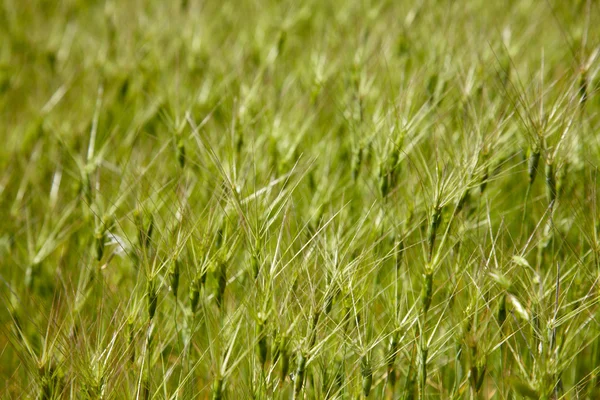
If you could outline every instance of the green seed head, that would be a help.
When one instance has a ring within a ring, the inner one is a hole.
[[[470,193],[469,190],[465,190],[463,194],[459,199],[457,203],[456,208],[455,214],[458,214],[464,207],[468,202],[470,197]]]
[[[565,181],[568,170],[569,165],[566,161],[557,169],[556,174],[556,193],[557,197],[561,195],[562,192],[563,194],[564,189]]]
[[[154,222],[152,214],[149,214],[147,223],[145,222],[144,213],[140,208],[135,208],[133,216],[134,220],[137,230],[138,244],[142,247],[149,247],[150,245],[154,226]]]
[[[177,143],[177,158],[180,168],[184,168],[186,160],[186,155],[185,146],[182,138]]]
[[[204,287],[205,283],[206,283],[206,279],[208,272],[208,268],[202,268],[200,274],[199,278],[199,282],[200,288]]]
[[[39,276],[41,269],[41,264],[37,262],[33,262],[27,267],[25,277],[25,286],[27,290],[31,290],[33,288],[35,281],[36,277]]]
[[[585,105],[585,103],[588,97],[588,69],[584,67],[583,66],[580,70],[579,91],[580,100],[580,104]]]
[[[321,313],[321,309],[316,309],[318,310],[315,310],[312,316],[311,325],[309,331],[309,336],[310,338],[309,343],[309,347],[313,347],[316,341],[317,333],[317,326]]]
[[[89,174],[86,170],[82,175],[81,188],[81,193],[83,196],[87,204],[92,204],[92,184],[90,179]]]
[[[136,208],[133,212],[133,217],[134,223],[137,229],[138,242],[141,246],[144,242],[145,233],[144,231],[143,224],[144,226],[143,220],[143,216],[141,211],[140,208]]]
[[[173,293],[174,297],[177,298],[179,283],[180,277],[181,261],[176,257],[172,262],[169,269],[168,274],[170,284],[170,288]]]
[[[157,307],[158,298],[158,294],[157,283],[154,276],[150,276],[147,283],[147,288],[146,292],[147,298],[147,308],[149,319],[151,320],[154,318]]]
[[[303,352],[299,352],[297,356],[297,364],[296,371],[294,379],[294,392],[296,397],[299,395],[303,387],[304,380],[306,369],[306,360],[307,362],[306,356]]]
[[[507,312],[506,307],[506,294],[503,294],[500,299],[500,303],[499,303],[497,315],[499,327],[503,325],[506,319]]]
[[[488,163],[489,157],[489,148],[483,148],[480,153],[479,158],[479,162],[481,166],[482,164],[483,170],[482,175],[480,179],[480,193],[483,194],[487,185],[489,176],[489,167]]]
[[[190,302],[190,307],[192,312],[195,313],[197,310],[199,302],[200,294],[200,286],[199,279],[195,278],[191,281],[190,286],[189,294]]]
[[[548,159],[545,166],[545,171],[546,187],[547,197],[550,204],[554,203],[556,199],[557,195],[557,189],[556,178],[554,169],[553,160]]]
[[[281,377],[281,382],[285,381],[289,371],[290,361],[290,355],[288,347],[289,345],[287,336],[284,334],[281,338],[279,346],[279,356],[281,360],[281,372],[280,379]]]
[[[220,249],[223,242],[223,239],[225,232],[223,228],[223,226],[222,226],[218,228],[216,233],[215,234],[215,245],[216,249]]]
[[[478,380],[478,371],[477,366],[474,365],[470,367],[469,374],[469,379],[470,383],[473,388],[476,388]]]
[[[60,393],[61,389],[61,374],[57,367],[51,362],[45,362],[38,366],[38,371],[40,378],[41,384],[39,399],[52,399]]]
[[[114,229],[115,225],[115,220],[114,215],[110,214],[107,215],[104,215],[103,219],[102,217],[102,229],[106,232],[111,230]]]
[[[351,170],[352,180],[355,181],[357,180],[360,172],[362,162],[363,154],[363,150],[362,146],[358,146],[353,152],[352,156],[351,165]]]
[[[433,103],[435,99],[436,90],[438,86],[439,77],[438,73],[433,73],[431,77],[429,79],[427,85],[427,93],[429,100]]]
[[[142,379],[142,400],[146,400],[150,399],[150,389],[151,391],[150,385],[150,381],[147,373],[145,373]]]
[[[253,250],[251,256],[251,265],[252,275],[254,279],[257,279],[260,269],[260,262],[258,252],[257,250]]]
[[[151,243],[151,240],[154,227],[154,219],[152,214],[150,214],[149,219],[148,226],[146,230],[145,239],[145,243],[146,247],[149,247]]]
[[[379,183],[380,193],[384,199],[389,193],[390,189],[390,172],[387,167],[386,162],[382,161],[379,166]]]
[[[95,232],[94,242],[95,244],[95,250],[96,260],[99,261],[103,258],[104,251],[105,245],[105,232],[102,230]]]
[[[235,146],[236,154],[240,154],[241,153],[244,146],[244,137],[242,133],[243,129],[243,122],[238,119],[236,122],[237,127],[236,128],[236,139]]]
[[[281,336],[276,332],[278,331],[274,331],[273,336],[274,336],[274,340],[272,341],[272,345],[271,352],[273,360],[273,363],[276,363],[279,359],[279,357],[281,353],[281,344],[282,340]]]
[[[394,365],[397,355],[399,348],[399,333],[397,332],[390,336],[389,344],[388,345],[386,357],[386,361],[388,373],[394,370]]]
[[[281,53],[283,51],[287,38],[287,30],[284,28],[282,28],[279,33],[279,35],[277,43],[277,47],[278,53]]]
[[[370,360],[368,356],[363,356],[361,359],[361,364],[362,386],[362,390],[365,397],[369,396],[371,389],[373,378],[372,370]]]
[[[260,364],[264,367],[267,360],[268,348],[268,339],[266,330],[267,316],[262,312],[258,314],[257,329],[257,333],[258,339],[257,346]]]
[[[335,363],[335,373],[334,384],[337,392],[341,390],[343,386],[344,382],[345,375],[343,359],[341,357],[337,357]]]
[[[423,276],[423,280],[421,294],[421,298],[422,310],[423,314],[427,314],[428,311],[431,304],[432,298],[432,280],[433,272],[428,269]]]
[[[478,393],[480,391],[484,380],[483,378],[485,377],[486,367],[487,366],[483,365],[478,367],[479,373],[475,389]]]
[[[214,400],[220,400],[223,398],[224,380],[222,377],[218,377],[214,380],[211,395],[211,399]]]
[[[487,186],[489,175],[489,167],[486,166],[483,172],[480,183],[480,193],[483,194]]]
[[[421,389],[423,396],[425,390],[427,378],[427,368],[428,348],[426,347],[421,347],[420,350],[420,365],[421,369],[420,373],[421,385]]]
[[[217,291],[215,295],[215,299],[218,307],[220,308],[222,305],[225,291],[227,283],[227,266],[225,261],[219,259],[216,271],[217,287]]]
[[[390,165],[393,169],[397,169],[399,166],[400,160],[400,156],[404,142],[405,136],[405,131],[403,131],[397,137],[392,149],[390,156]]]
[[[430,223],[428,231],[429,257],[432,256],[438,229],[441,224],[442,220],[442,209],[440,205],[435,205],[432,212]]]
[[[535,180],[540,159],[541,155],[540,150],[537,146],[534,149],[530,149],[529,153],[528,162],[528,173],[529,185],[533,185]]]
[[[323,310],[325,314],[329,314],[331,312],[333,304],[334,296],[334,291],[329,286],[326,290],[326,293],[324,301]]]

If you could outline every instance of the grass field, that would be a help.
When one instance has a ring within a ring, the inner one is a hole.
[[[594,0],[452,1],[279,1],[5,0],[0,3],[0,385],[0,398],[71,399],[534,399],[600,399],[600,4]]]

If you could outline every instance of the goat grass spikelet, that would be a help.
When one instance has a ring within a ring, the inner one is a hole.
[[[424,273],[422,277],[421,296],[420,294],[421,302],[421,310],[423,314],[427,314],[432,301],[433,287],[433,271],[431,266],[427,265]]]
[[[190,283],[189,292],[190,310],[191,308],[192,313],[195,313],[197,311],[200,298],[200,293],[201,285],[200,281],[198,277],[194,277]]]
[[[158,284],[156,280],[156,276],[150,276],[148,279],[146,288],[147,306],[147,310],[149,321],[153,319],[155,315],[158,303]]]
[[[180,277],[181,263],[179,258],[175,257],[175,258],[171,263],[168,272],[169,281],[170,287],[169,287],[173,294],[176,299],[177,297]]]
[[[539,163],[541,156],[541,152],[540,147],[536,146],[529,149],[528,162],[527,160],[528,179],[530,187],[534,183],[537,173]]]
[[[303,388],[306,370],[307,357],[304,352],[300,351],[297,355],[297,363],[294,378],[294,398],[298,398]]]
[[[362,390],[364,397],[368,397],[371,391],[373,380],[373,374],[370,361],[367,355],[361,358],[361,363],[362,385]]]

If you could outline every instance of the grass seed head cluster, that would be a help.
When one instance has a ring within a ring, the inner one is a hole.
[[[0,6],[0,133],[0,398],[76,399],[234,399],[238,398],[541,399],[600,398],[600,205],[598,168],[600,161],[600,6],[594,1],[423,2],[393,1],[266,1],[262,2],[65,0],[60,2],[5,1]]]

